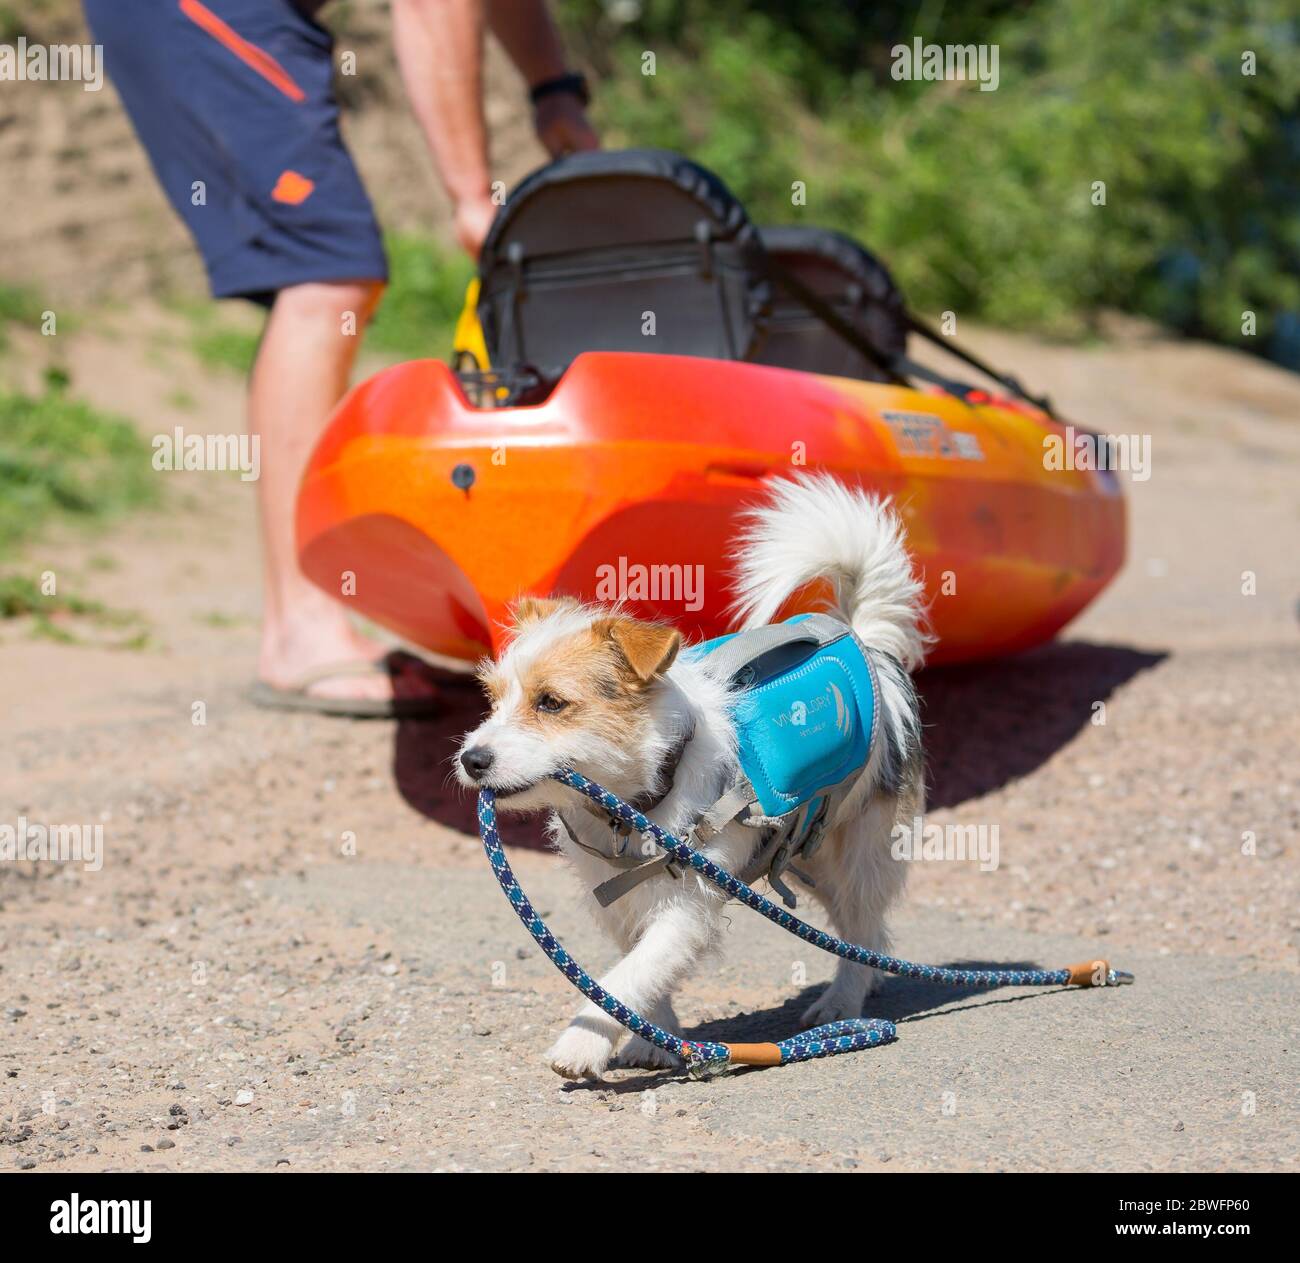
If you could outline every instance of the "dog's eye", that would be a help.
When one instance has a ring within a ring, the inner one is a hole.
[[[564,710],[570,704],[565,700],[560,698],[551,693],[544,693],[536,700],[536,709],[544,713],[555,714]]]

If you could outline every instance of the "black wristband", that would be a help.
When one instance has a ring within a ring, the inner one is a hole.
[[[532,104],[536,106],[546,97],[559,94],[570,94],[576,96],[585,108],[590,102],[589,86],[584,74],[577,72],[569,72],[543,81],[530,88],[529,96]]]

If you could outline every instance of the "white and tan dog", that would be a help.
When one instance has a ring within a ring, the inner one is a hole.
[[[492,787],[505,811],[551,810],[550,835],[588,891],[611,876],[608,822],[589,801],[549,777],[569,766],[628,800],[664,795],[647,815],[680,837],[736,778],[737,758],[728,684],[710,673],[710,657],[678,657],[682,637],[676,629],[574,601],[528,599],[516,607],[514,635],[499,662],[485,662],[480,674],[493,705],[489,719],[462,740],[456,770],[465,787]],[[772,622],[792,594],[817,580],[829,581],[835,597],[828,611],[850,624],[872,657],[879,686],[880,730],[865,769],[812,858],[801,862],[840,937],[887,951],[886,911],[902,889],[906,866],[890,858],[891,829],[921,811],[924,786],[917,701],[908,673],[921,664],[925,646],[920,585],[913,575],[898,520],[887,505],[824,476],[776,483],[767,502],[751,513],[737,543],[738,613],[747,628]],[[660,872],[605,908],[589,896],[590,909],[625,955],[599,982],[614,996],[664,1028],[680,1031],[671,996],[683,979],[719,944],[725,895],[701,877]],[[600,1077],[625,1031],[609,1016],[588,1002],[550,1050],[550,1065],[566,1078]],[[876,971],[840,960],[833,982],[804,1015],[810,1025],[859,1015]],[[710,839],[702,851],[729,872],[741,873],[764,839],[756,828],[732,824]],[[675,1064],[673,1056],[633,1036],[618,1064],[653,1067]]]

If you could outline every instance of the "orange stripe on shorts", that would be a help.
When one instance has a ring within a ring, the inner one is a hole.
[[[179,7],[184,15],[233,53],[290,99],[299,104],[307,98],[305,92],[273,57],[242,37],[217,15],[197,0],[179,0]]]

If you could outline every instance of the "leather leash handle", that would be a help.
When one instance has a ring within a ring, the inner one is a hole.
[[[753,1044],[726,1044],[730,1063],[734,1064],[765,1067],[782,1065],[782,1051],[775,1043],[755,1043]]]
[[[1065,966],[1069,973],[1067,985],[1082,987],[1101,987],[1132,984],[1134,975],[1118,970],[1112,969],[1106,960],[1098,959]]]

